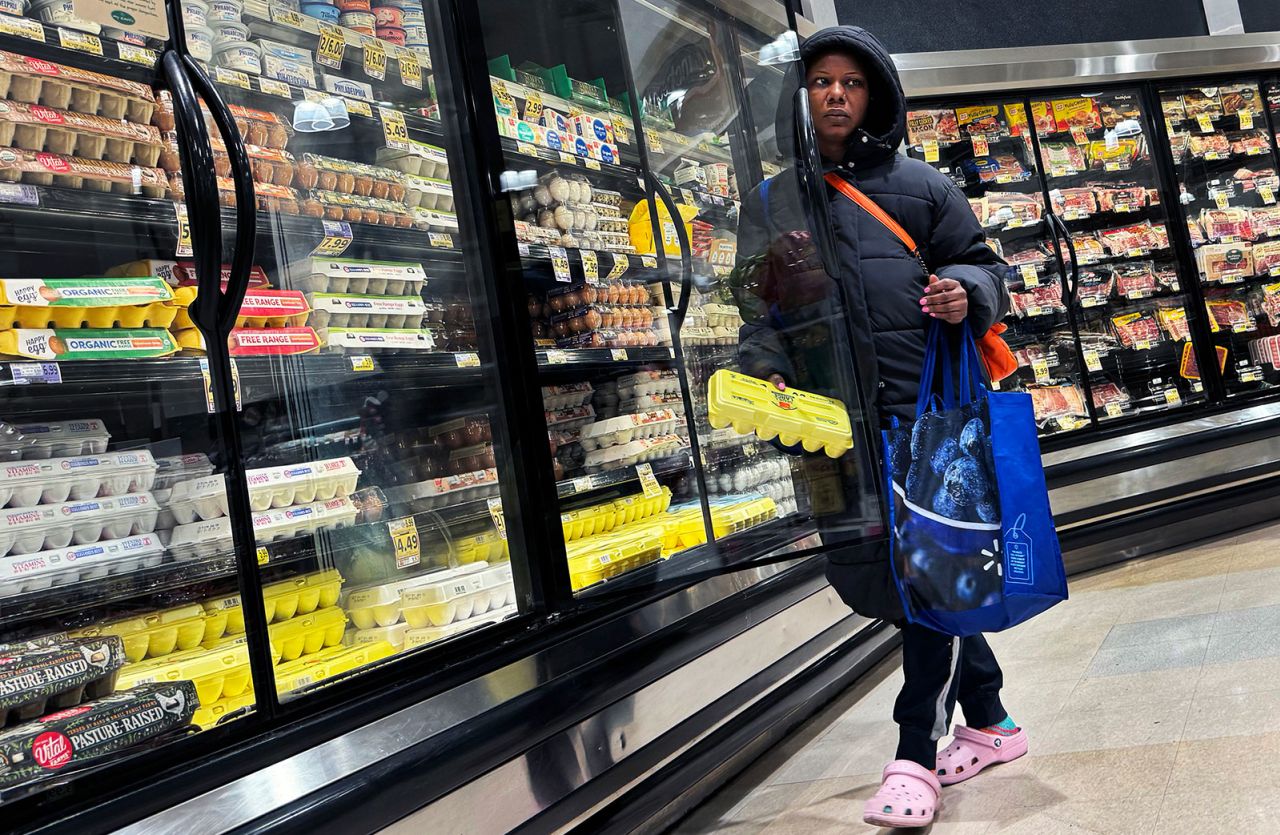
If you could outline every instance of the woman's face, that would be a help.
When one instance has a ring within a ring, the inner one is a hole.
[[[869,92],[867,78],[860,65],[853,57],[838,51],[823,56],[808,68],[806,78],[810,109],[820,147],[827,149],[842,148],[850,136],[863,122],[869,102]]]

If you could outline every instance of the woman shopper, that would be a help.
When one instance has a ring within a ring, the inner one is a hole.
[[[873,404],[881,428],[914,420],[928,330],[932,322],[944,322],[955,351],[961,326],[980,336],[1009,311],[1003,275],[1008,268],[985,243],[983,232],[961,191],[931,166],[896,153],[906,133],[906,105],[896,68],[881,42],[863,29],[843,25],[820,31],[801,46],[810,113],[825,171],[848,181],[890,215],[918,243],[929,275],[893,232],[835,187],[825,186],[839,263],[831,270],[845,291],[836,295],[807,232],[803,202],[794,172],[786,172],[754,191],[744,205],[738,245],[745,258],[735,278],[743,317],[740,363],[745,373],[788,386],[838,393],[840,368],[850,365],[831,353],[850,353],[867,402]],[[906,622],[885,548],[876,553],[836,549],[829,558],[828,577],[845,602],[861,615],[893,621],[902,631],[904,682],[892,714],[900,730],[896,758],[884,768],[881,789],[865,804],[864,821],[881,826],[922,827],[932,822],[942,786],[967,780],[988,765],[1017,758],[1027,751],[1027,738],[1001,705],[1002,672],[984,637],[957,638]],[[939,755],[936,742],[947,733],[957,701],[968,725],[956,727],[956,741]],[[851,316],[850,345],[829,322],[836,316]],[[778,137],[791,136],[792,127],[780,111]],[[839,540],[838,531],[829,522],[823,541]]]

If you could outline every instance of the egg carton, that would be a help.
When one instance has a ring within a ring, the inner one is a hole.
[[[106,497],[150,490],[154,482],[156,466],[150,452],[138,451],[63,458],[37,459],[0,466],[0,507],[28,507],[40,504],[58,504],[71,500],[81,501],[101,496]]]
[[[447,625],[438,627],[432,626],[415,629],[409,628],[404,633],[404,647],[410,649],[430,644],[501,621],[518,615],[518,607],[513,602],[496,608],[492,608],[483,613],[474,612],[470,618],[457,620]]]
[[[411,578],[378,584],[358,589],[347,590],[343,593],[340,606],[347,612],[355,629],[369,629],[392,626],[402,621],[402,593],[418,586],[439,581],[443,575],[437,572]],[[463,568],[451,570],[449,576],[466,576],[484,568],[484,564],[476,563]]]
[[[315,257],[289,265],[287,270],[293,289],[305,291],[342,294],[407,296],[420,293],[426,280],[426,275],[422,265],[414,263]]]
[[[399,297],[371,295],[312,293],[307,297],[312,309],[311,321],[315,328],[335,328],[339,329],[366,328],[415,329],[420,328],[427,309],[420,296],[403,296]]]
[[[119,673],[116,685],[121,689],[129,689],[146,684],[186,681],[191,681],[201,704],[210,704],[224,698],[235,698],[247,693],[252,685],[247,645],[233,645],[224,648],[212,650],[201,648],[171,654],[126,665]]]
[[[353,525],[360,511],[348,497],[342,496],[330,500],[266,511],[255,515],[253,520],[256,539],[260,544]]]
[[[256,703],[256,698],[252,691],[248,691],[236,697],[225,697],[213,702],[201,702],[192,717],[191,722],[202,729],[207,730],[217,726],[229,716],[239,711],[252,706]]]
[[[626,400],[645,395],[676,394],[680,392],[679,378],[674,371],[668,370],[659,371],[647,370],[623,376],[617,379],[617,388],[619,399]]]
[[[270,642],[281,650],[281,663],[293,662],[300,657],[320,652],[324,648],[337,646],[341,644],[348,619],[341,607],[333,606],[271,624],[268,628]]]
[[[155,167],[164,146],[158,130],[152,126],[8,100],[0,100],[0,146],[10,146],[33,152],[46,152],[89,160],[106,160],[121,164],[131,163],[150,168]]]
[[[436,349],[436,341],[430,330],[423,329],[359,328],[322,328],[317,331],[318,339],[332,351],[342,352],[349,349],[367,352],[431,351]]]
[[[246,477],[251,509],[255,511],[309,504],[355,493],[361,471],[349,456],[321,461],[247,470]]]
[[[177,561],[184,561],[209,558],[221,554],[227,554],[232,550],[233,540],[229,518],[221,517],[212,520],[177,526],[170,531],[160,530],[159,535],[169,554]]]
[[[454,197],[451,184],[448,180],[404,174],[405,187],[404,204],[410,208],[421,208],[429,210],[452,211],[454,207]]]
[[[580,433],[580,441],[585,451],[590,452],[604,447],[624,445],[636,440],[669,434],[673,431],[678,421],[674,411],[666,408],[605,419],[584,427]]]
[[[0,146],[0,181],[22,183],[127,195],[141,195],[152,198],[164,198],[169,194],[170,188],[164,170],[101,160],[91,160],[65,155]]]
[[[672,493],[669,487],[662,486],[658,494],[653,496],[646,496],[642,494],[627,496],[561,514],[562,531],[565,541],[569,542],[602,533],[606,533],[620,527],[664,513],[670,505]]]
[[[656,394],[642,395],[625,400],[620,400],[617,407],[620,413],[631,413],[659,409],[669,409],[682,418],[685,413],[685,406],[682,394],[677,391]]]
[[[33,443],[22,448],[22,459],[42,459],[56,457],[70,457],[105,453],[111,435],[103,421],[96,419],[17,424],[14,428]]]
[[[626,444],[593,450],[586,455],[584,466],[586,472],[592,474],[603,471],[631,466],[671,456],[682,450],[687,448],[687,443],[677,435],[672,434],[650,438],[638,439]]]
[[[190,479],[176,483],[164,499],[157,498],[163,505],[157,524],[158,529],[166,530],[200,521],[207,521],[228,515],[228,502],[224,476],[219,474]]]
[[[301,292],[294,290],[276,290],[256,288],[247,291],[237,315],[235,328],[266,329],[301,328],[307,324],[310,311],[307,300]],[[196,326],[190,315],[189,305],[195,298],[194,292],[179,298],[179,302],[183,304],[173,322],[174,329],[190,329]],[[180,293],[195,288],[178,288]],[[203,338],[199,344],[203,349]]]
[[[743,322],[737,307],[731,305],[715,304],[705,304],[701,309],[705,316],[706,325],[711,328],[727,327],[735,330],[741,326]]]
[[[834,399],[793,388],[781,392],[769,382],[721,368],[713,374],[708,385],[708,422],[716,429],[730,427],[743,436],[753,432],[762,440],[769,441],[776,437],[785,447],[801,443],[807,452],[824,451],[830,458],[838,458],[854,446],[850,419],[843,403]]]
[[[475,563],[479,568],[466,574],[459,574],[401,591],[402,616],[412,629],[440,627],[515,603],[515,591],[510,564],[486,565]]]
[[[118,637],[110,637],[81,640],[59,639],[48,644],[12,645],[0,649],[7,662],[0,667],[0,728],[32,720],[51,712],[75,707],[85,700],[106,697],[116,690],[118,673],[126,660],[123,644]]]
[[[31,554],[0,557],[0,598],[47,589],[57,586],[100,579],[112,574],[121,574],[143,568],[154,568],[163,562],[165,550],[157,533],[149,533],[91,544],[49,550]]]
[[[401,621],[390,626],[383,627],[377,626],[365,629],[348,629],[344,635],[343,644],[349,646],[358,646],[383,642],[388,643],[398,652],[404,649],[406,632],[410,629],[408,622]]]
[[[384,491],[389,504],[415,503],[429,510],[491,497],[498,495],[498,478],[496,469],[490,468],[456,475],[440,477],[416,483],[388,488]]]
[[[0,51],[0,98],[113,119],[149,125],[156,108],[155,97],[150,87],[141,83],[46,61],[6,51]]]
[[[572,432],[596,420],[596,413],[593,407],[589,405],[546,411],[545,416],[548,432]]]
[[[160,499],[159,491],[171,489],[175,483],[197,477],[212,475],[214,468],[208,456],[203,453],[195,453],[173,456],[155,457],[156,473],[152,492]],[[169,498],[166,492],[164,499]]]
[[[374,663],[395,653],[394,647],[384,641],[354,646],[335,645],[324,647],[313,653],[307,653],[292,661],[280,664],[275,670],[275,682],[278,693],[287,693],[320,683],[355,669]]]
[[[420,207],[410,210],[415,224],[418,228],[439,232],[455,234],[459,232],[460,226],[456,213],[440,210],[431,210]]]
[[[11,554],[32,554],[39,551],[66,548],[72,544],[85,545],[108,539],[119,539],[154,531],[159,509],[151,493],[138,493],[121,496],[0,511],[0,556]]]
[[[264,585],[261,598],[267,623],[283,621],[297,616],[310,614],[318,609],[331,607],[338,603],[344,579],[337,570],[328,569],[300,575]],[[241,596],[237,595],[207,599],[200,602],[206,612],[226,611],[228,617],[227,634],[232,635],[243,633],[246,628]]]
[[[123,639],[126,657],[132,664],[147,658],[158,658],[177,651],[189,651],[201,646],[202,642],[218,640],[226,633],[227,617],[225,613],[207,613],[197,604],[190,604],[160,611],[139,615],[69,631],[70,638],[90,638],[113,635]]]
[[[573,408],[587,405],[590,401],[594,391],[590,382],[579,382],[562,385],[542,386],[544,409],[549,410],[556,410]]]
[[[449,177],[448,157],[445,151],[439,147],[411,140],[407,150],[384,148],[378,149],[376,156],[377,164],[403,173],[422,177],[442,179],[447,181]]]

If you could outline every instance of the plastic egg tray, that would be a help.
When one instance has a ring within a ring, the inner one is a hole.
[[[477,562],[497,562],[508,560],[510,556],[507,539],[492,529],[475,535],[455,539],[453,552],[459,565],[466,565]]]
[[[200,704],[210,704],[220,699],[242,696],[248,691],[251,683],[248,649],[247,645],[233,645],[219,650],[195,649],[171,654],[127,665],[120,671],[117,686],[121,689],[129,689],[142,684],[188,680],[194,683]]]
[[[411,140],[409,150],[403,150],[383,148],[378,150],[376,156],[377,164],[408,174],[428,178],[435,178],[447,181],[449,177],[448,159],[444,150],[436,146]]]
[[[309,614],[319,609],[334,606],[338,602],[343,578],[336,570],[328,569],[298,576],[264,585],[262,595],[264,613],[268,623],[283,621],[299,615]],[[227,633],[233,635],[245,632],[245,623],[240,594],[226,597],[208,599],[200,603],[207,612],[225,611],[228,617]]]
[[[316,257],[289,265],[287,270],[292,288],[303,291],[345,294],[407,296],[420,293],[427,277],[422,265],[414,263],[344,259],[328,259]]]
[[[341,528],[353,524],[359,511],[349,498],[344,496],[311,504],[271,510],[255,514],[253,522],[258,543],[269,542],[317,532],[321,530]]]
[[[450,233],[457,233],[460,228],[456,213],[439,210],[431,210],[419,207],[411,210],[415,226],[435,231]]]
[[[71,708],[85,700],[105,697],[114,691],[119,671],[126,661],[123,644],[118,637],[109,637],[82,640],[62,639],[52,642],[0,646],[0,655],[6,656],[6,662],[0,669],[0,728],[36,718],[54,710]]]
[[[212,475],[214,471],[212,463],[205,453],[194,453],[181,455],[161,457],[154,459],[157,467],[153,491],[170,488],[177,482],[197,477]],[[102,448],[105,449],[105,441]]]
[[[621,532],[587,537],[567,544],[566,548],[572,588],[577,591],[661,558],[663,553],[664,527],[659,524],[633,526]]]
[[[618,411],[625,414],[660,409],[669,409],[679,416],[683,416],[685,412],[685,407],[682,395],[678,392],[644,395],[620,401],[618,405]]]
[[[229,633],[223,637],[208,641],[204,641],[201,646],[207,650],[217,650],[230,648],[238,646],[247,646],[247,637],[243,632],[235,635]],[[278,647],[268,641],[273,666],[280,662],[280,651]]]
[[[223,517],[217,519],[178,526],[170,531],[161,531],[159,535],[164,543],[169,554],[177,561],[208,558],[231,551],[233,542],[229,518]]]
[[[587,382],[580,382],[563,385],[543,386],[542,391],[544,409],[550,411],[585,406],[590,403],[594,390],[591,384]]]
[[[450,624],[439,627],[432,626],[415,629],[408,629],[404,634],[404,648],[411,649],[440,641],[487,625],[505,620],[518,614],[517,605],[511,604],[492,609],[482,614],[475,614],[469,619],[456,621]]]
[[[385,642],[389,644],[397,651],[403,650],[405,643],[405,634],[410,627],[408,623],[403,621],[386,627],[375,627],[367,629],[349,629],[344,637],[344,643],[349,646],[357,646],[381,642]]]
[[[206,730],[215,726],[226,717],[238,711],[255,704],[255,697],[252,691],[247,691],[238,696],[223,698],[211,703],[201,700],[201,705],[195,712],[192,719],[192,723]]]
[[[313,190],[308,193],[309,200],[318,204],[322,215],[327,219],[409,228],[415,224],[408,208],[401,203],[390,200],[332,191]]]
[[[113,635],[120,637],[124,644],[126,656],[132,664],[149,657],[156,658],[178,651],[189,651],[198,647],[205,641],[215,641],[224,634],[227,621],[224,613],[206,614],[199,605],[192,604],[95,625],[70,632],[71,637],[86,638]]]
[[[349,456],[306,463],[248,470],[245,475],[253,511],[260,511],[328,500],[354,492],[361,472]]]
[[[335,677],[395,654],[395,648],[387,642],[374,642],[355,646],[335,646],[324,648],[315,653],[309,653],[293,661],[284,663],[275,669],[276,690],[281,693],[291,692]]]
[[[311,316],[312,324],[318,328],[368,328],[419,329],[427,309],[420,296],[390,296],[313,293],[307,296],[313,312]]]
[[[731,305],[717,304],[707,304],[702,307],[706,317],[707,326],[712,328],[725,327],[736,329],[742,325],[743,321],[737,307]]]
[[[450,182],[446,180],[415,176],[411,174],[406,174],[404,204],[410,208],[422,208],[430,210],[452,211],[454,206],[454,197]]]
[[[396,504],[412,502],[426,509],[445,507],[498,495],[498,477],[495,467],[455,475],[440,477],[412,484],[388,488],[385,492],[389,503]]]
[[[12,279],[0,279],[0,328],[111,328],[168,327],[175,319],[179,309],[173,304],[174,294],[162,279],[151,277],[138,278]]]
[[[830,458],[838,458],[853,447],[852,429],[847,411],[841,401],[789,387],[785,392],[768,382],[722,368],[712,375],[708,389],[708,421],[716,429],[731,426],[740,434],[754,433],[764,441],[777,437],[782,445],[790,446],[801,443],[807,452],[825,451]]]
[[[0,98],[119,120],[123,119],[142,124],[149,124],[156,106],[153,91],[145,84],[8,52],[0,52]]]
[[[430,331],[423,329],[356,328],[324,328],[317,332],[320,341],[332,350],[339,351],[349,349],[373,352],[391,352],[404,350],[421,351],[430,351],[435,349],[436,343]]]
[[[225,486],[225,478],[221,475],[211,475],[179,482],[172,487],[157,525],[160,529],[170,529],[178,525],[186,525],[198,521],[206,521],[228,515],[228,501]]]
[[[151,568],[161,564],[166,552],[157,534],[149,533],[125,538],[22,555],[0,557],[0,597],[47,589],[55,586],[100,579],[111,574],[120,574],[143,568]]]
[[[9,100],[0,100],[0,146],[11,146],[34,152],[47,152],[91,160],[107,160],[121,164],[132,163],[140,166],[155,167],[163,147],[159,131],[152,126]]]
[[[236,328],[278,328],[301,327],[307,324],[310,308],[304,295],[300,291],[260,289],[250,289],[246,293],[236,318]],[[189,305],[195,298],[195,293],[189,293],[178,301],[184,305],[174,320],[173,327],[186,329],[195,327],[189,313]],[[180,288],[179,292],[194,290],[194,288]]]
[[[341,608],[335,606],[317,610],[309,614],[274,623],[269,626],[270,641],[281,649],[281,662],[293,661],[301,656],[315,653],[326,647],[332,647],[341,644],[348,618]]]
[[[618,378],[617,383],[618,395],[620,399],[627,400],[646,395],[657,395],[678,394],[680,390],[679,380],[674,371],[666,370],[662,371],[643,371],[631,374]]]
[[[156,468],[154,460],[149,452],[140,451],[62,458],[40,459],[0,466],[0,507],[28,507],[40,504],[52,504],[147,491],[153,486]]]
[[[618,527],[647,519],[665,512],[670,505],[672,494],[670,488],[663,486],[657,496],[633,495],[563,513],[561,517],[564,540],[568,542],[611,531]]]
[[[309,327],[274,328],[270,327],[247,327],[232,329],[228,341],[229,352],[232,357],[247,356],[269,356],[298,355],[312,352],[320,347],[321,342],[315,331]],[[181,350],[188,353],[203,354],[206,349],[203,335],[195,327],[173,331],[174,341]]]
[[[138,493],[121,496],[0,511],[0,557],[9,554],[31,554],[38,551],[68,548],[73,543],[81,545],[153,532],[157,519],[159,507],[150,493]]]
[[[584,466],[588,473],[595,473],[604,470],[631,466],[671,456],[686,448],[686,442],[676,434],[635,440],[626,444],[593,450],[586,455]]]
[[[153,198],[165,198],[170,190],[168,181],[163,170],[100,160],[88,160],[72,156],[13,148],[0,148],[0,180],[12,182],[130,195],[140,194]]]
[[[669,408],[651,411],[610,418],[585,426],[580,432],[580,441],[584,450],[588,452],[606,447],[624,445],[638,439],[650,438],[672,433],[679,418]]]
[[[515,590],[512,578],[512,570],[509,564],[486,566],[476,563],[478,570],[403,590],[401,594],[402,614],[413,630],[432,626],[438,627],[486,613],[490,610],[515,603]]]
[[[154,358],[170,355],[178,349],[168,330],[158,328],[138,329],[73,329],[22,329],[0,330],[0,354],[28,357],[39,361],[85,361],[89,360]]]

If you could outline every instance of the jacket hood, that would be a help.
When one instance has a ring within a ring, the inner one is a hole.
[[[906,103],[898,72],[889,52],[874,35],[857,26],[844,25],[824,29],[809,37],[800,48],[801,59],[807,65],[823,55],[833,52],[844,52],[855,57],[869,76],[871,98],[863,124],[851,136],[845,159],[864,160],[881,157],[895,151],[906,136]],[[778,136],[791,135],[795,130],[790,124],[784,125],[779,121]],[[779,107],[779,117],[790,118],[791,107]]]

